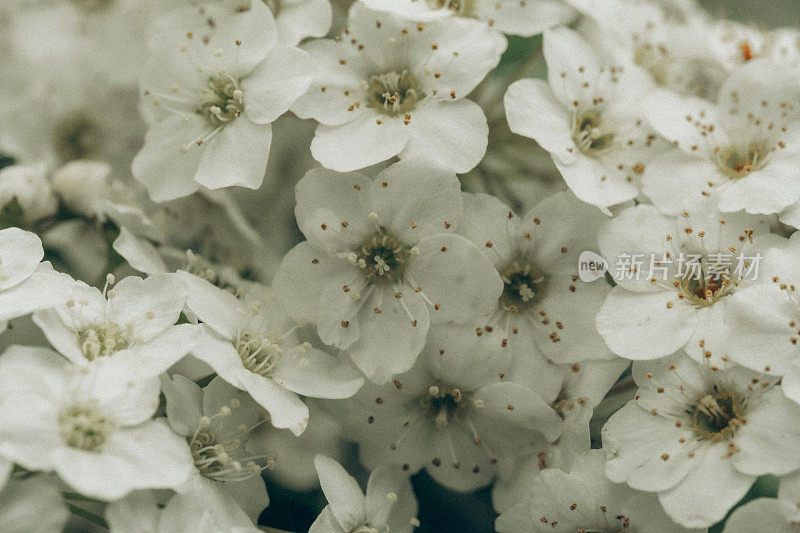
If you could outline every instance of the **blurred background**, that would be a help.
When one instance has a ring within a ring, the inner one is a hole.
[[[800,24],[800,6],[796,0],[771,0],[759,1],[737,0],[700,0],[700,4],[713,15],[738,21],[748,24],[761,25],[767,27],[796,26]]]

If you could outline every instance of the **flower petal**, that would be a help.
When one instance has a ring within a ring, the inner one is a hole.
[[[416,110],[409,113],[410,117],[408,127],[412,130],[408,142],[399,154],[400,159],[417,158],[424,158],[435,162],[458,173],[466,173],[477,165],[484,156],[488,143],[488,124],[482,109],[475,103],[467,99],[461,99],[454,102],[443,101],[437,102],[423,102]]]
[[[379,163],[399,154],[406,145],[412,133],[412,129],[402,123],[402,118],[385,116],[376,112],[370,111],[345,124],[336,126],[318,125],[311,147],[312,156],[326,168],[342,172],[347,172],[364,168]]]
[[[296,99],[306,92],[315,74],[315,65],[309,53],[292,46],[279,46],[271,50],[267,56],[242,82],[242,88],[245,95],[245,114],[253,123],[264,124],[273,122],[280,116],[285,113]]]

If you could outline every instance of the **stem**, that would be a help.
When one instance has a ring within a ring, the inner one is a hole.
[[[68,502],[65,502],[68,508],[71,513],[105,529],[110,529],[108,524],[103,517],[99,516],[84,509]]]
[[[105,503],[103,501],[84,496],[78,493],[65,491],[67,492],[62,492],[62,497],[67,500],[80,501],[95,503]]]

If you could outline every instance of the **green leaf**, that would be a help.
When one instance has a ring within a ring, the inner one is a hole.
[[[15,163],[15,159],[12,157],[0,154],[0,169],[13,165]]]
[[[68,502],[65,503],[71,513],[84,519],[90,522],[106,529],[109,529],[109,525],[104,518],[89,511]]]
[[[0,229],[3,229],[11,227],[22,227],[24,224],[24,213],[21,205],[16,197],[14,197],[0,209]]]

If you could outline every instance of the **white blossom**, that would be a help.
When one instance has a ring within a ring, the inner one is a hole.
[[[262,473],[266,476],[283,487],[296,491],[309,491],[319,487],[319,482],[314,465],[314,456],[324,453],[340,462],[348,457],[344,431],[338,418],[323,410],[324,400],[305,399],[309,410],[309,424],[301,436],[296,436],[290,430],[278,429],[266,424],[256,429],[246,443],[246,450],[252,454],[269,457],[269,468]]]
[[[332,8],[329,0],[224,0],[235,10],[241,11],[250,9],[253,1],[262,1],[271,11],[276,21],[279,42],[294,46],[308,37],[323,37],[327,34],[332,22]]]
[[[647,91],[648,83],[644,77],[615,64],[607,64],[585,39],[572,30],[562,27],[544,32],[544,54],[548,68],[548,82],[536,79],[524,79],[514,82],[509,88],[504,100],[509,126],[513,132],[533,138],[549,152],[567,184],[579,199],[604,209],[635,198],[639,193],[639,181],[651,159],[663,149],[663,141],[657,136],[645,117],[640,101]]]
[[[298,395],[328,398],[344,398],[354,395],[364,381],[357,369],[346,359],[340,359],[312,346],[308,341],[302,341],[296,332],[298,324],[287,317],[276,296],[265,288],[264,294],[251,296],[240,299],[202,279],[187,273],[180,273],[190,289],[187,305],[204,324],[202,339],[191,349],[194,356],[210,365],[220,377],[232,385],[248,392],[254,400],[269,412],[272,425],[279,428],[288,428],[296,435],[300,435],[308,424],[309,416],[308,409]]]
[[[44,252],[40,239],[33,233],[12,227],[0,230],[0,323],[54,305],[68,293],[73,281],[68,275],[55,272],[49,262],[41,262]]]
[[[519,0],[364,0],[364,5],[371,9],[392,13],[401,18],[422,21],[431,21],[448,17],[474,18],[503,33],[527,36],[538,34],[546,29],[566,23],[575,17],[575,12],[565,3],[558,0],[536,0],[520,2]]]
[[[234,533],[255,533],[259,531],[231,497],[214,490],[207,484],[196,480],[188,484],[186,490],[174,494],[165,505],[160,506],[153,491],[136,491],[121,499],[110,503],[105,514],[111,533],[187,533],[191,531],[224,531]]]
[[[73,363],[80,366],[124,364],[138,376],[155,377],[188,353],[197,341],[198,328],[190,324],[175,325],[185,304],[187,289],[176,274],[162,274],[143,279],[133,276],[124,278],[112,288],[115,278],[109,273],[103,292],[80,281],[73,284],[60,301],[54,302],[52,308],[36,312],[33,319],[54,347]]]
[[[255,522],[269,501],[264,483],[260,475],[262,470],[268,466],[268,458],[252,457],[245,448],[252,431],[265,421],[265,411],[245,393],[224,382],[221,378],[214,378],[205,388],[178,374],[168,377],[162,373],[161,380],[162,390],[166,398],[166,409],[167,421],[175,432],[186,438],[197,473],[183,486],[176,488],[179,493],[192,492],[197,485],[205,484],[212,490],[226,495]]]
[[[69,515],[68,510],[62,499],[61,493],[54,479],[50,479],[47,475],[38,475],[25,479],[11,479],[0,492],[0,522],[6,530],[18,532],[28,532],[57,533],[63,531]]]
[[[498,477],[492,489],[492,502],[498,512],[504,512],[513,506],[522,496],[530,491],[531,483],[543,469],[560,469],[566,472],[577,458],[591,448],[590,424],[595,410],[628,365],[627,360],[615,360],[585,361],[568,365],[562,369],[563,378],[560,390],[551,404],[563,421],[560,437],[554,442],[548,442],[544,436],[529,436],[521,444],[517,443],[514,452],[501,459],[498,464]],[[536,387],[529,379],[529,386]]]
[[[590,359],[614,359],[593,326],[595,317],[611,287],[606,283],[585,283],[578,278],[579,257],[582,252],[596,247],[598,230],[607,218],[600,210],[577,200],[572,193],[565,191],[555,194],[536,204],[523,216],[518,215],[497,199],[487,195],[465,195],[464,218],[457,231],[477,245],[491,261],[504,284],[503,291],[495,309],[488,316],[476,317],[475,324],[487,335],[492,335],[519,358],[535,357],[534,346],[545,360],[564,364]]]
[[[425,157],[459,173],[469,171],[478,163],[485,152],[488,138],[486,119],[480,107],[466,97],[498,62],[507,44],[502,36],[473,21],[460,19],[419,23],[403,20],[386,13],[372,12],[357,1],[350,10],[347,31],[338,39],[313,41],[303,46],[320,68],[307,93],[293,104],[292,111],[302,118],[313,118],[320,122],[311,145],[312,155],[326,168],[343,172],[357,170],[398,156],[402,159]]]
[[[193,468],[191,454],[183,441],[161,420],[150,420],[158,405],[159,381],[153,378],[132,382],[119,366],[102,365],[83,371],[49,349],[13,346],[0,355],[0,376],[4,400],[0,407],[0,454],[29,470],[54,471],[68,484],[85,496],[106,500],[119,498],[136,489],[177,487],[185,481]]]
[[[601,4],[587,0],[568,0],[569,4],[586,14],[591,22],[582,24],[580,31],[591,42],[595,44],[608,56],[626,68],[642,73],[649,79],[651,88],[658,87],[682,96],[690,95],[716,101],[721,85],[729,74],[729,68],[717,53],[708,52],[723,47],[723,41],[708,21],[708,17],[692,2],[662,2],[647,0],[610,0]],[[731,46],[739,46],[742,41],[730,38]]]
[[[597,330],[614,353],[631,360],[651,359],[668,355],[682,348],[695,359],[719,366],[728,360],[728,329],[723,322],[723,316],[731,295],[761,279],[763,275],[761,260],[768,249],[785,245],[786,239],[770,233],[768,221],[745,213],[718,213],[701,206],[685,211],[677,218],[663,217],[653,206],[640,205],[626,210],[605,224],[598,237],[600,248],[617,285],[608,294],[596,317]]]
[[[471,242],[455,233],[463,212],[463,203],[457,178],[453,173],[418,160],[405,160],[391,166],[371,179],[357,173],[342,174],[322,169],[311,170],[296,188],[298,225],[308,240],[296,246],[284,257],[273,282],[277,294],[291,315],[314,323],[322,341],[347,351],[358,367],[373,381],[386,383],[393,375],[409,370],[424,344],[430,323],[459,322],[483,315],[494,308],[503,284],[489,261]]]
[[[617,483],[625,482],[633,489],[656,493],[663,508],[673,520],[687,527],[707,527],[722,519],[730,508],[743,497],[757,477],[765,474],[784,475],[799,469],[800,461],[791,443],[800,436],[800,407],[786,398],[778,386],[766,376],[738,367],[717,370],[694,361],[684,354],[679,353],[659,360],[633,363],[633,375],[639,388],[636,398],[613,415],[603,428],[603,445],[607,460],[605,472],[610,480]]]
[[[680,532],[689,531],[675,523],[663,511],[654,495],[633,490],[626,486],[610,482],[604,473],[604,453],[599,450],[590,450],[579,456],[569,469],[548,468],[544,470],[531,482],[528,495],[522,497],[518,503],[500,515],[496,522],[496,529],[499,533],[525,531],[545,532],[555,530],[564,530],[609,532],[614,531]]]
[[[0,210],[4,209],[15,199],[22,211],[24,222],[29,224],[55,214],[58,207],[58,202],[45,175],[47,165],[42,164],[33,166],[13,165],[0,170]]]
[[[799,115],[793,103],[799,94],[794,79],[781,68],[764,61],[754,60],[732,74],[721,87],[719,101],[716,105],[697,98],[683,97],[657,90],[646,99],[647,115],[655,129],[679,148],[665,153],[652,163],[643,179],[643,192],[665,213],[675,215],[693,202],[706,201],[726,212],[743,210],[755,214],[783,213],[782,220],[790,225],[796,223],[792,207],[800,197],[800,181],[797,169],[798,153]]]
[[[226,13],[223,6],[212,4],[178,11],[165,20],[151,40],[152,57],[140,82],[140,87],[151,124],[144,146],[133,162],[133,176],[147,188],[154,201],[165,201],[189,195],[203,186],[213,189],[236,185],[255,189],[260,186],[266,169],[272,135],[271,123],[287,110],[292,102],[306,90],[313,76],[313,68],[306,52],[279,43],[274,18],[264,2],[254,2],[250,10],[240,13]]]
[[[790,245],[785,249],[772,249],[766,253],[763,267],[764,271],[762,282],[742,290],[733,295],[723,318],[729,337],[729,352],[731,360],[750,369],[782,378],[782,390],[793,400],[800,403],[800,352],[797,348],[797,338],[800,334],[800,302],[795,294],[800,254],[798,248],[798,238],[794,236],[790,239]]]
[[[425,349],[412,369],[384,385],[367,384],[352,398],[334,408],[345,416],[345,425],[359,444],[362,462],[373,468],[387,461],[400,465],[407,472],[414,473],[423,468],[439,483],[458,491],[469,491],[489,484],[497,473],[496,465],[515,449],[521,441],[541,435],[549,442],[555,441],[561,433],[562,419],[551,403],[556,401],[561,385],[559,373],[547,368],[547,363],[537,360],[515,362],[509,352],[496,343],[475,334],[469,327],[441,325],[432,329]]]
[[[370,476],[365,494],[361,489],[355,479],[336,461],[324,455],[317,455],[314,460],[321,486],[328,503],[310,529],[308,533],[341,533],[383,531],[412,532],[419,523],[416,518],[417,502],[406,474],[396,467],[388,466],[375,469]]]

